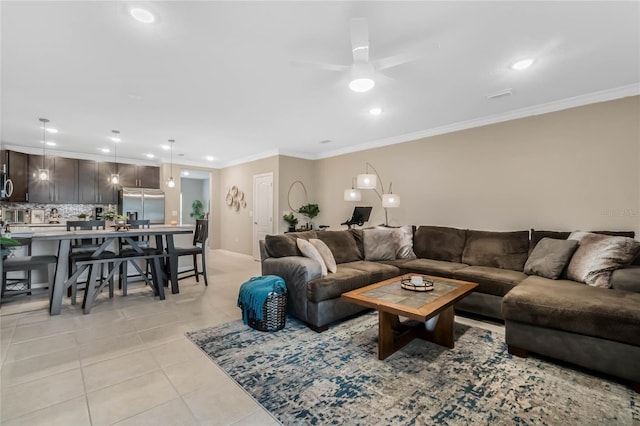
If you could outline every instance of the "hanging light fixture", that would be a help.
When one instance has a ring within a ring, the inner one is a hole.
[[[173,166],[172,157],[173,145],[176,141],[172,139],[167,140],[170,144],[170,176],[166,183],[166,185],[170,188],[174,188],[176,183],[173,177]]]
[[[356,181],[356,188],[361,189],[369,189],[373,190],[380,200],[385,211],[385,225],[388,225],[388,208],[396,208],[400,206],[400,195],[392,193],[392,182],[390,182],[388,192],[385,193],[385,187],[379,174],[373,165],[367,162],[365,164],[365,173],[357,175]],[[353,189],[344,191],[344,197],[345,201],[352,201],[357,200],[354,198],[350,198],[351,191],[358,191]],[[379,181],[381,190],[380,193],[377,188]],[[370,173],[369,169],[370,169],[374,172]]]
[[[360,201],[362,196],[361,191],[358,189],[354,188],[354,184],[355,178],[352,178],[352,187],[349,189],[345,189],[344,192],[344,200],[347,201]]]
[[[110,176],[110,180],[108,181],[114,185],[120,184],[119,183],[119,175],[117,172],[117,142],[121,141],[119,134],[121,133],[117,130],[112,130],[113,135],[111,139],[114,143],[114,164],[116,168],[116,172],[111,174]]]
[[[46,126],[49,120],[45,118],[40,118],[39,120],[43,125],[43,139],[42,143],[43,147],[42,164],[42,168],[38,169],[38,179],[41,181],[49,181],[50,177],[50,172],[45,166],[45,159],[46,137]]]

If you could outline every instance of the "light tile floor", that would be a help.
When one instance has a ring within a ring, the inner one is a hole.
[[[135,286],[125,298],[118,293],[112,300],[105,294],[100,297],[89,315],[83,315],[79,305],[73,306],[66,300],[61,316],[48,316],[46,296],[18,297],[3,303],[0,313],[0,425],[47,425],[51,426],[100,425],[277,425],[277,421],[246,393],[184,336],[185,332],[240,319],[242,315],[236,305],[239,286],[250,277],[260,274],[260,264],[247,256],[218,250],[208,252],[209,287],[192,279],[180,281],[181,294],[174,295],[168,292],[165,302],[153,297],[149,289],[141,285]]]
[[[159,301],[143,286],[133,287],[125,298],[117,294],[112,300],[105,294],[98,299],[90,315],[83,315],[79,305],[73,306],[66,300],[61,316],[48,316],[46,296],[21,297],[3,304],[0,313],[0,425],[23,425],[71,426],[80,425],[277,425],[277,421],[187,339],[183,333],[242,318],[236,303],[239,286],[250,277],[260,274],[260,264],[247,256],[215,249],[207,254],[209,287],[192,279],[180,281],[181,294],[173,295],[169,292],[165,301]],[[485,328],[504,334],[503,326],[456,317],[456,321]]]

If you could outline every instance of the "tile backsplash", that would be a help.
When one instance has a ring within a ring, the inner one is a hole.
[[[43,209],[45,212],[45,221],[48,221],[50,213],[52,208],[56,208],[62,219],[71,219],[76,218],[79,214],[84,213],[88,215],[93,215],[96,207],[101,207],[106,211],[110,206],[116,209],[117,205],[87,204],[51,204],[29,203],[0,202],[0,208],[29,210],[36,209]]]

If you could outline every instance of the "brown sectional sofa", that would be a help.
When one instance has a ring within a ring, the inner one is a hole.
[[[637,391],[640,379],[640,328],[640,266],[631,266],[615,271],[612,277],[612,289],[597,288],[565,279],[554,280],[524,274],[523,270],[529,254],[542,238],[566,239],[570,233],[547,231],[492,232],[420,225],[413,234],[413,248],[416,258],[381,261],[365,260],[363,230],[315,231],[268,236],[261,243],[262,273],[282,276],[288,286],[288,313],[306,322],[315,331],[327,330],[329,324],[363,311],[362,307],[345,302],[340,297],[342,293],[402,274],[412,272],[471,281],[479,284],[475,291],[456,304],[456,310],[485,316],[505,321],[506,339],[510,352],[524,357],[529,351],[549,356],[633,381]],[[315,261],[302,256],[295,244],[295,238],[319,238],[330,248],[338,265],[337,272],[320,278],[320,265]],[[633,232],[603,232],[609,234],[633,237]]]

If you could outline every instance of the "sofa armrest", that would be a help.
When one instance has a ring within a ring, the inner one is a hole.
[[[622,290],[640,293],[640,266],[628,266],[615,270],[611,277],[611,287],[618,290]]]
[[[304,321],[308,321],[307,312],[307,283],[311,280],[316,279],[321,277],[321,266],[317,261],[301,256],[289,256],[277,258],[267,258],[262,261],[262,275],[276,275],[282,277],[286,283],[288,294],[288,301],[287,310],[295,316]]]

